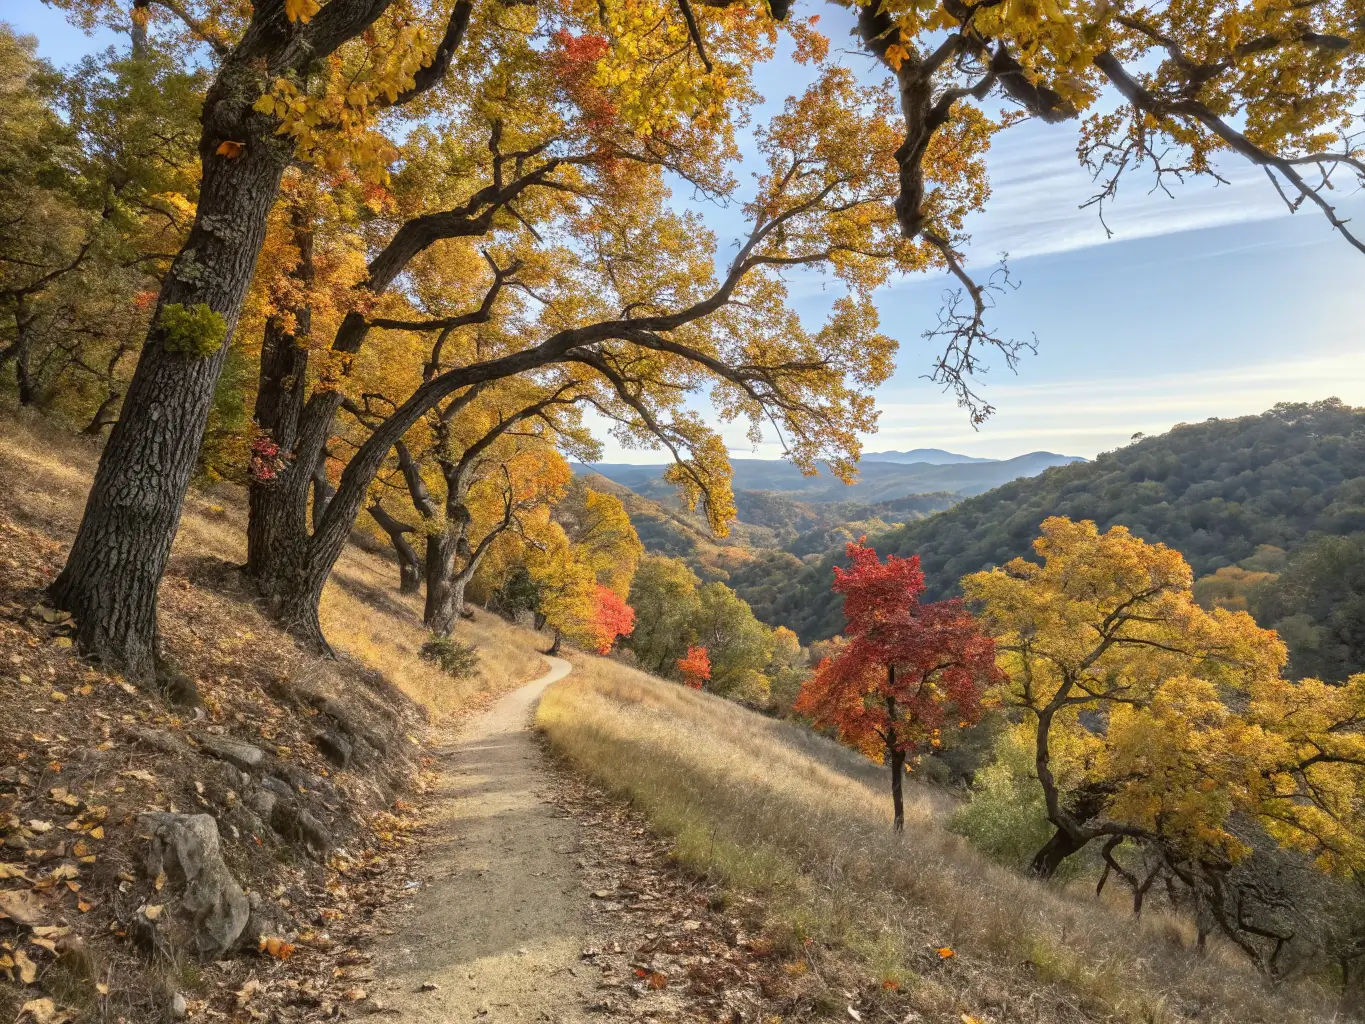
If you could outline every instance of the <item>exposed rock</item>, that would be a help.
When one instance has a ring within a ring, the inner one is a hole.
[[[286,782],[272,775],[264,775],[261,780],[261,788],[278,796],[288,798],[295,796],[295,790]]]
[[[198,733],[195,737],[202,750],[210,755],[233,765],[244,772],[250,772],[260,767],[265,762],[265,754],[262,749],[246,742],[229,737]]]
[[[353,750],[352,743],[339,731],[332,728],[314,738],[314,743],[325,757],[339,768],[345,768],[350,764]]]
[[[222,859],[217,824],[208,814],[189,815],[169,813],[140,815],[139,821],[151,830],[152,838],[146,864],[147,874],[155,879],[165,872],[169,894],[179,902],[170,924],[184,927],[184,943],[205,959],[221,957],[234,947],[246,925],[249,913],[248,899]]]
[[[270,821],[271,826],[289,842],[304,845],[310,854],[320,859],[328,853],[333,845],[330,833],[324,825],[297,801],[292,799],[281,799],[276,801]]]
[[[121,728],[122,732],[129,740],[147,748],[170,754],[188,753],[190,749],[189,745],[182,736],[177,733],[157,730],[134,724],[124,724]]]
[[[267,822],[271,820],[276,802],[279,798],[277,794],[263,785],[263,786],[253,791],[246,799],[246,805],[259,816],[262,820]]]

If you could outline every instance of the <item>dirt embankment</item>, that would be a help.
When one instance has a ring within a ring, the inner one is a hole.
[[[323,605],[330,637],[347,656],[328,661],[301,649],[269,621],[241,576],[243,515],[239,494],[193,492],[160,597],[161,640],[172,670],[160,691],[149,691],[79,661],[70,643],[70,623],[43,600],[75,529],[98,451],[35,420],[0,420],[0,1020],[161,1021],[177,1015],[213,1019],[317,1019],[362,1008],[361,990],[346,973],[364,963],[379,937],[370,917],[406,883],[414,802],[421,794],[428,718],[448,720],[535,674],[541,663],[527,635],[486,619],[459,627],[486,653],[478,679],[453,680],[416,657],[425,632],[414,609],[396,594],[397,572],[387,559],[350,551]]]

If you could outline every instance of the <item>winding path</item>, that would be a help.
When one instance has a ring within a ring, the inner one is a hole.
[[[575,1021],[587,1019],[596,981],[580,962],[580,953],[594,941],[586,890],[580,882],[574,858],[578,845],[577,825],[545,800],[548,781],[542,755],[530,734],[534,708],[546,687],[570,673],[571,663],[551,656],[549,673],[503,697],[487,712],[469,723],[452,745],[441,751],[441,781],[431,819],[435,838],[427,841],[423,886],[411,900],[388,912],[382,924],[394,933],[386,937],[375,963],[374,993],[403,1020],[416,1022],[501,1021]]]

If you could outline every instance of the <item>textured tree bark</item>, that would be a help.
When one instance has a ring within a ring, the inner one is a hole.
[[[900,746],[896,726],[897,700],[889,694],[895,684],[895,663],[887,665],[888,692],[884,698],[889,724],[886,736],[887,752],[891,773],[891,786],[893,802],[893,830],[898,833],[902,832],[904,827],[903,780],[906,753]]]
[[[903,831],[904,825],[903,780],[906,755],[903,750],[893,750],[890,757],[891,771],[891,784],[894,810],[893,829],[898,833]]]
[[[388,535],[397,555],[400,569],[400,593],[414,593],[419,592],[423,575],[422,562],[416,551],[405,535],[414,532],[415,528],[394,518],[380,504],[373,504],[368,510],[373,518]]]
[[[308,351],[303,342],[311,328],[311,309],[302,305],[291,310],[296,329],[287,331],[284,321],[274,316],[265,323],[254,417],[263,434],[254,453],[249,483],[248,553],[246,571],[265,597],[275,597],[284,581],[299,575],[305,567],[309,537],[307,515],[309,489],[312,485],[316,462],[298,451],[306,390]],[[290,274],[305,290],[314,278],[312,230],[300,210],[293,213],[293,239],[300,258]]]
[[[1088,840],[1077,837],[1059,828],[1037,853],[1032,861],[1030,870],[1036,876],[1046,879],[1053,877],[1064,861],[1069,857],[1078,852],[1087,844]]]
[[[312,475],[313,496],[312,505],[312,522],[315,530],[325,515],[327,507],[335,493],[335,489],[331,484],[327,474],[327,462],[328,452],[324,446],[317,458]]]
[[[14,311],[15,333],[14,341],[0,355],[0,369],[12,359],[15,364],[16,380],[19,404],[24,407],[34,404],[37,398],[37,391],[31,373],[32,328],[37,316],[28,294],[21,294],[16,297]]]
[[[157,312],[89,494],[83,520],[64,569],[50,590],[55,602],[77,620],[77,643],[89,656],[120,666],[134,679],[149,680],[155,672],[157,591],[179,523],[183,500],[195,467],[213,395],[264,236],[267,217],[276,196],[288,153],[262,118],[250,114],[255,74],[245,67],[225,68],[206,101],[201,157],[204,172],[195,223],[163,286]],[[227,330],[222,344],[208,356],[167,349],[160,314],[171,302],[189,306],[204,304],[223,319]],[[245,146],[233,159],[216,153],[220,140],[245,140]]]

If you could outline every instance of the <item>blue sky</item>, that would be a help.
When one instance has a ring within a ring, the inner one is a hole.
[[[1007,251],[1019,289],[1001,298],[994,319],[1005,336],[1039,338],[1039,353],[1025,358],[1016,376],[998,365],[984,379],[983,393],[999,411],[976,432],[952,399],[921,378],[933,354],[920,332],[932,322],[947,281],[940,277],[904,279],[878,297],[885,331],[902,342],[898,373],[880,390],[881,430],[867,441],[868,450],[941,447],[978,456],[1005,457],[1042,449],[1089,457],[1122,444],[1135,432],[1158,433],[1180,422],[1260,412],[1280,401],[1305,401],[1334,395],[1351,404],[1365,405],[1365,285],[1365,257],[1347,245],[1314,211],[1289,215],[1262,173],[1229,156],[1220,169],[1230,184],[1194,181],[1174,189],[1174,197],[1148,191],[1151,181],[1134,174],[1105,214],[1115,237],[1108,239],[1094,211],[1079,208],[1094,190],[1075,158],[1075,127],[1023,123],[998,137],[989,161],[993,195],[986,211],[973,222],[969,259],[980,270]],[[60,65],[121,39],[86,36],[37,0],[17,0],[2,16],[21,31],[37,35],[42,55]],[[805,84],[805,71],[780,58],[761,71],[758,82],[769,103],[754,112],[754,124]],[[837,56],[869,80],[879,72],[842,37],[840,11],[822,8]],[[804,278],[793,283],[794,300],[803,317],[816,324],[835,293]],[[658,453],[627,452],[608,442],[607,461],[662,462]],[[707,217],[724,239],[739,228],[733,211],[714,210]],[[772,445],[753,450],[735,430],[734,455],[775,457]],[[1365,199],[1346,198],[1343,207],[1365,221]]]

